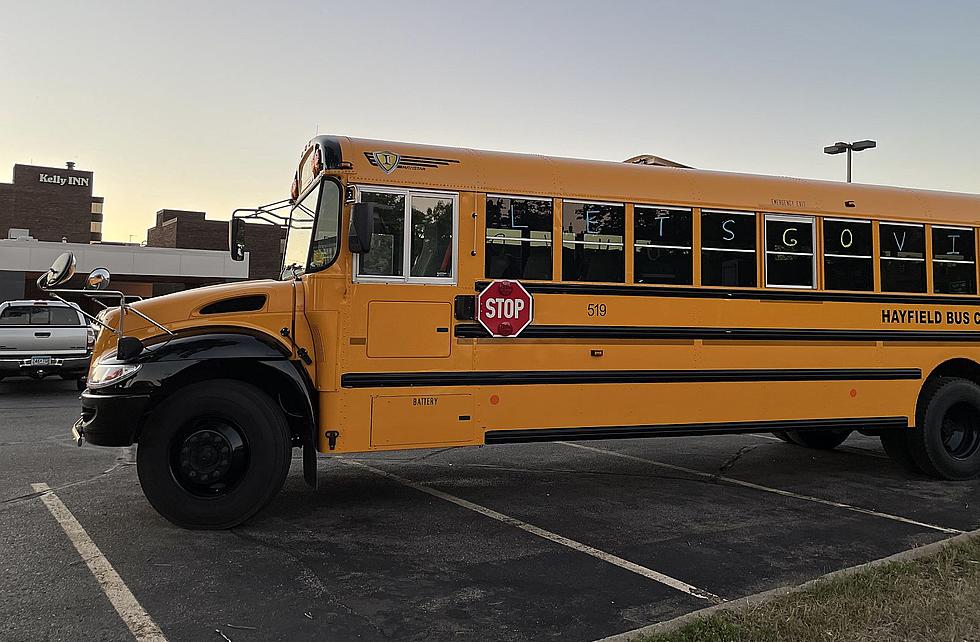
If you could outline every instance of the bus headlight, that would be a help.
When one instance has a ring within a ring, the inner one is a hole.
[[[105,387],[119,383],[132,376],[141,368],[141,364],[96,364],[91,370],[87,382],[87,386],[92,389],[96,389]]]

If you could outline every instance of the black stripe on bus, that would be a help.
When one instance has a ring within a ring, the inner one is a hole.
[[[718,435],[768,432],[789,430],[892,429],[908,429],[908,420],[904,417],[873,417],[866,418],[792,420],[772,421],[657,425],[639,425],[615,427],[604,426],[592,427],[504,430],[493,430],[485,433],[485,443],[490,444],[637,438],[644,437]]]
[[[903,304],[948,304],[980,306],[980,296],[954,296],[883,293],[862,293],[815,291],[739,290],[705,287],[662,287],[647,285],[587,284],[563,283],[540,283],[521,281],[526,290],[533,294],[563,294],[605,296],[650,296],[659,297],[794,301],[823,302],[853,302]],[[474,287],[478,293],[489,285],[490,281],[478,281]]]
[[[929,342],[980,342],[980,332],[974,331],[886,330],[801,329],[793,328],[758,328],[676,327],[575,325],[529,325],[516,339],[596,339],[702,340],[753,341],[870,341]],[[454,333],[457,338],[489,338],[490,334],[480,324],[457,324]],[[502,338],[502,343],[516,338]]]
[[[921,369],[903,368],[880,369],[864,368],[860,369],[785,369],[699,370],[627,370],[547,371],[490,371],[347,373],[341,376],[341,385],[346,388],[440,386],[579,384],[750,382],[895,380],[922,379]]]

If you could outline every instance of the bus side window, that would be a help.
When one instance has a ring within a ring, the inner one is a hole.
[[[453,242],[454,222],[453,199],[447,196],[411,194],[411,214],[410,273],[411,277],[449,278],[453,276],[453,259],[454,249]]]
[[[823,220],[824,248],[824,285],[827,290],[843,290],[870,291],[874,290],[872,225],[870,221],[827,218]]]
[[[406,196],[402,194],[380,192],[362,191],[360,202],[375,203],[375,219],[370,252],[358,255],[358,274],[369,276],[403,276],[403,244]]]
[[[881,286],[883,292],[926,292],[925,247],[925,232],[923,224],[916,224],[883,223],[879,224]]]
[[[625,282],[624,234],[625,226],[625,205],[616,204],[569,201],[565,200],[562,205],[562,281]]]
[[[932,232],[934,292],[939,293],[962,294],[977,294],[975,259],[975,237],[974,230],[969,228],[952,228],[932,226]]]
[[[488,195],[486,205],[485,276],[494,279],[500,278],[534,280],[552,280],[552,236],[553,204],[551,199],[522,198]]]
[[[767,287],[815,288],[814,233],[814,217],[773,214],[765,214],[765,278]]]
[[[634,209],[634,274],[636,283],[648,283],[686,285],[692,284],[692,210],[688,208],[666,207],[656,207],[636,205]]]
[[[753,287],[757,285],[756,240],[756,213],[715,210],[702,210],[701,229],[702,244],[701,263],[703,285]]]

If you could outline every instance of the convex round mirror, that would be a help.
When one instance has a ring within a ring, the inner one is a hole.
[[[41,275],[38,284],[44,288],[55,288],[65,283],[71,279],[75,272],[76,261],[72,252],[65,252],[57,257],[47,272]]]
[[[106,268],[100,267],[90,272],[86,279],[85,289],[90,290],[103,290],[107,289],[110,283],[110,273]]]

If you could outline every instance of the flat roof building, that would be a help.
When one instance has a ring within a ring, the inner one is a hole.
[[[147,230],[147,247],[185,248],[229,251],[229,230],[227,221],[217,220],[207,220],[205,212],[165,209],[156,212],[156,225]],[[250,254],[248,279],[279,278],[285,242],[285,229],[276,226],[259,224],[246,224],[246,245]]]
[[[77,170],[74,163],[69,162],[64,169],[32,165],[16,164],[13,170],[13,182],[0,184],[0,238],[11,238],[10,230],[16,230],[15,236],[30,236],[41,241],[60,241],[64,239],[73,243],[89,243],[102,241],[103,204],[104,198],[93,195],[94,172]]]
[[[146,244],[104,242],[102,236],[104,198],[93,195],[94,172],[77,170],[71,162],[65,169],[21,164],[14,165],[12,183],[0,183],[0,301],[43,297],[34,282],[60,253],[71,250],[77,258],[77,275],[69,286],[80,286],[86,273],[97,267],[106,267],[112,273],[112,287],[130,295],[148,297],[205,285],[245,279],[278,278],[286,231],[277,226],[250,224],[245,229],[249,249],[243,262],[232,261],[228,249],[228,221],[207,220],[204,212],[163,209],[156,213],[156,225],[148,230]]]

